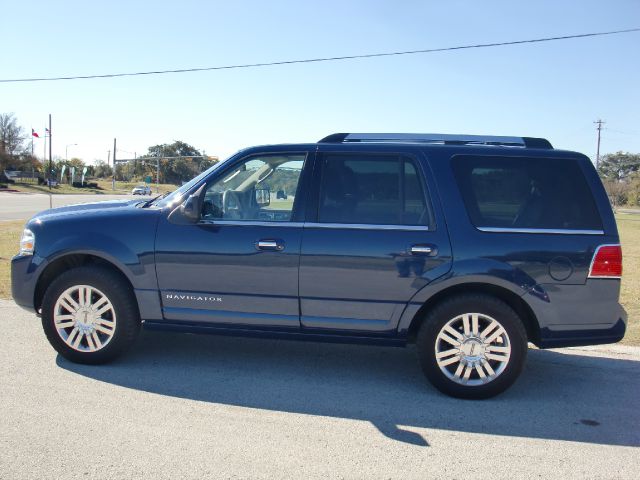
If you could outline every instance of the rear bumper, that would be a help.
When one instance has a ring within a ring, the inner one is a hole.
[[[546,328],[541,330],[538,345],[541,348],[554,348],[578,346],[594,345],[615,343],[621,340],[624,336],[626,331],[627,319],[626,313],[623,309],[623,314],[613,326],[609,328],[582,330],[553,330]]]
[[[522,297],[533,310],[539,326],[538,333],[534,343],[541,348],[550,348],[615,343],[623,338],[626,330],[627,314],[619,303],[620,279],[589,279],[584,285],[542,284]]]

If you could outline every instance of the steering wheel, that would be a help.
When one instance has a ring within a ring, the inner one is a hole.
[[[238,191],[232,190],[226,190],[223,194],[223,205],[224,219],[242,219],[242,206],[240,196]]]

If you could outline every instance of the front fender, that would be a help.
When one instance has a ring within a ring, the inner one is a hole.
[[[28,227],[34,232],[36,239],[36,255],[40,260],[34,273],[37,278],[48,265],[64,256],[72,254],[86,254],[96,256],[112,264],[122,272],[136,289],[157,289],[157,284],[154,260],[154,246],[158,212],[135,208],[130,208],[101,212],[59,216],[55,218],[35,218],[29,222]]]

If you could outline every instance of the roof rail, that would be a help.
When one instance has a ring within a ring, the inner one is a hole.
[[[395,142],[418,143],[426,143],[450,145],[484,145],[518,147],[546,149],[554,149],[549,141],[543,138],[502,136],[460,135],[426,133],[422,134],[400,133],[334,133],[320,140],[318,143],[352,143],[356,142],[379,143],[391,143]]]

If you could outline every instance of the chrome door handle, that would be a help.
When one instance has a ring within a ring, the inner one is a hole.
[[[437,255],[437,249],[435,246],[427,245],[411,245],[410,251],[412,255],[422,255],[433,256]]]
[[[265,250],[280,251],[284,250],[285,246],[282,240],[271,239],[267,240],[260,240],[256,242],[256,249],[261,250]]]

